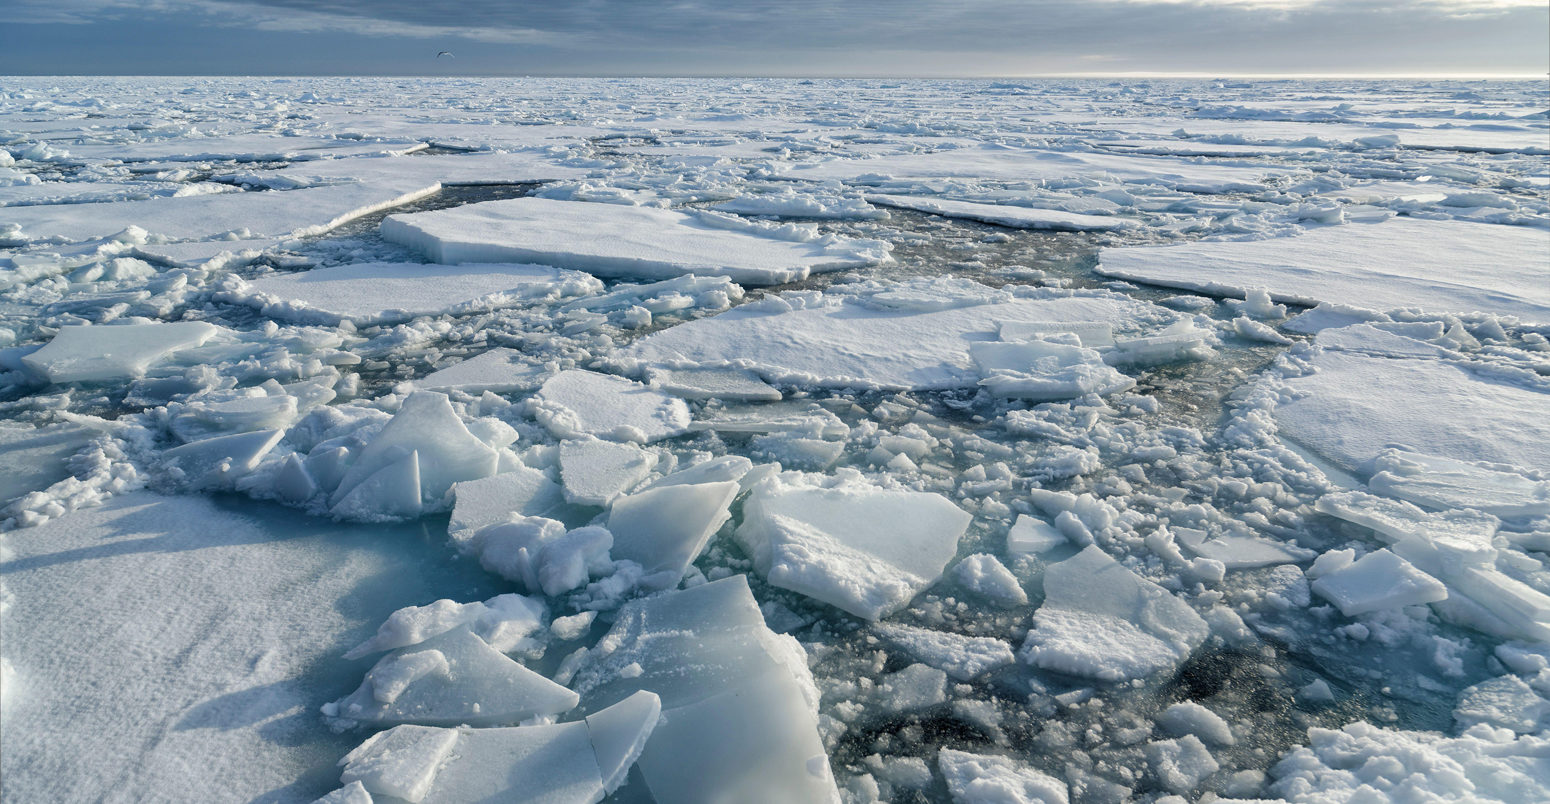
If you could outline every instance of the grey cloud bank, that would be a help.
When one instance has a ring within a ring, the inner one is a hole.
[[[647,3],[595,0],[571,3],[434,2],[155,0],[146,4],[119,0],[20,0],[0,36],[0,74],[572,74],[993,75],[1143,73],[1543,74],[1550,55],[1550,7],[1521,0],[1441,0],[1418,3],[1287,0],[1110,0],[1106,2],[987,0],[832,3],[818,0]],[[441,48],[456,51],[456,59],[434,59]]]

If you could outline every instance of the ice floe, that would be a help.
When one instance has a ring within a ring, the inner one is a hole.
[[[868,195],[867,201],[882,206],[909,209],[947,217],[963,218],[1012,228],[1075,231],[1103,231],[1122,228],[1133,223],[1124,219],[1056,210],[980,203],[924,196]]]
[[[689,428],[689,412],[683,401],[620,377],[582,370],[571,370],[558,373],[544,382],[534,399],[537,417],[552,432],[561,437],[593,436],[620,441],[647,443],[681,434]]]
[[[744,519],[735,534],[758,570],[771,584],[807,595],[869,620],[879,619],[907,605],[917,593],[939,579],[972,518],[943,496],[928,493],[889,491],[855,483],[843,483],[827,487],[809,484],[798,478],[771,477],[757,485],[743,505]]]
[[[775,284],[803,279],[811,273],[888,261],[887,245],[874,241],[854,241],[669,210],[608,204],[524,198],[480,203],[449,210],[388,217],[381,226],[384,238],[421,250],[429,258],[442,263],[489,262],[537,263],[584,271],[603,277],[663,279],[689,273],[727,277],[742,284]]]

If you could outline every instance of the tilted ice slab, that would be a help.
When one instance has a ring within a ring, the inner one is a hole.
[[[1517,316],[1528,323],[1550,324],[1550,230],[1536,227],[1496,225],[1467,222],[1396,219],[1385,222],[1313,228],[1298,236],[1264,240],[1203,242],[1174,246],[1103,249],[1097,271],[1107,276],[1222,295],[1241,296],[1250,289],[1264,287],[1278,301],[1309,305],[1325,302],[1352,304],[1381,311],[1413,306],[1436,312],[1484,312]]]
[[[135,225],[152,234],[177,239],[206,240],[237,232],[244,238],[302,236],[324,232],[355,218],[415,200],[438,190],[438,184],[409,181],[389,181],[376,183],[356,183],[285,191],[231,193],[138,201],[3,208],[0,212],[0,227],[9,222],[20,225],[24,236],[34,239],[55,238],[78,241],[109,237]]]
[[[365,793],[420,804],[474,804],[493,801],[520,801],[538,804],[596,804],[622,784],[660,720],[661,699],[645,690],[581,720],[559,724],[501,728],[435,728],[407,725],[376,734],[343,758],[341,779],[348,787],[357,786]]]
[[[580,698],[573,692],[536,673],[497,651],[465,625],[387,654],[373,666],[356,692],[322,708],[326,717],[345,728],[361,723],[385,726],[408,724],[439,726],[511,726],[536,716],[553,717],[574,708]]]
[[[593,711],[645,689],[661,696],[663,719],[642,753],[638,764],[644,781],[656,801],[693,802],[740,801],[799,804],[839,802],[839,796],[817,728],[818,693],[808,669],[805,651],[795,639],[769,631],[744,577],[739,575],[680,591],[668,592],[624,605],[611,631],[590,649],[574,683],[586,709]]]
[[[885,195],[868,195],[867,201],[882,206],[909,209],[947,217],[963,218],[1013,228],[1070,231],[1106,231],[1134,225],[1131,221],[1114,217],[1074,213],[1056,210],[971,202],[923,196]]]
[[[612,558],[634,561],[648,574],[641,581],[642,587],[653,589],[672,588],[720,527],[730,518],[729,507],[741,488],[734,478],[715,482],[674,482],[639,491],[616,501],[610,510],[608,526],[615,539]]]
[[[1281,381],[1296,397],[1277,403],[1273,414],[1281,434],[1346,469],[1363,471],[1388,446],[1399,443],[1412,450],[1455,461],[1482,461],[1526,467],[1550,467],[1550,392],[1523,387],[1484,368],[1458,361],[1380,358],[1355,353],[1324,350],[1311,358],[1316,373]]]
[[[411,263],[357,263],[265,277],[248,281],[237,279],[235,288],[220,294],[223,299],[257,307],[267,316],[307,323],[337,323],[346,320],[358,325],[390,323],[424,315],[454,315],[481,312],[506,306],[573,297],[601,291],[603,285],[590,275],[538,265],[431,265]]]
[[[521,198],[479,203],[445,210],[390,216],[380,225],[384,239],[414,248],[440,263],[491,262],[537,263],[585,271],[602,277],[664,279],[686,274],[726,276],[741,284],[767,285],[802,280],[811,273],[868,265],[890,260],[886,243],[829,237],[792,238],[788,230],[702,214],[610,204]]]
[[[545,382],[533,399],[536,416],[551,432],[565,439],[589,435],[614,440],[646,443],[682,434],[688,429],[690,417],[684,402],[638,383],[615,376],[582,370],[568,370],[556,374]]]
[[[160,323],[62,327],[48,344],[21,359],[24,365],[54,383],[116,381],[142,376],[150,366],[173,352],[201,345],[222,330],[218,327],[204,322]]]
[[[791,295],[746,305],[713,317],[696,320],[650,334],[623,350],[620,356],[653,366],[736,366],[753,369],[767,380],[825,387],[855,387],[897,389],[937,389],[974,387],[983,378],[969,352],[973,343],[996,340],[999,326],[1005,322],[1104,322],[1116,327],[1142,321],[1169,320],[1173,315],[1151,304],[1112,296],[1091,297],[1016,298],[994,295],[965,304],[933,294],[907,306],[893,307],[829,294],[813,300]],[[934,300],[941,305],[921,306]]]
[[[1138,679],[1173,670],[1210,634],[1206,622],[1186,603],[1159,586],[1135,575],[1095,546],[1089,546],[1074,557],[1050,566],[1044,574],[1045,601],[1034,614],[1034,625],[1020,651],[1021,659],[1041,668],[1108,681]]]
[[[735,535],[754,562],[755,569],[774,586],[789,589],[830,604],[867,620],[877,620],[905,606],[915,595],[941,577],[972,517],[939,494],[884,490],[856,482],[827,488],[808,485],[795,478],[771,477],[755,487],[743,506],[743,521]]]
[[[470,432],[443,394],[419,390],[407,397],[394,417],[359,451],[331,495],[334,514],[355,519],[389,518],[417,514],[421,504],[439,505],[454,483],[495,475],[499,461],[498,452]],[[412,470],[405,466],[406,461],[415,465]],[[406,479],[404,483],[397,482],[402,474]]]

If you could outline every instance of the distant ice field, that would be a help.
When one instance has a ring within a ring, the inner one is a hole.
[[[338,802],[819,802],[1550,801],[1550,99],[1543,82],[1394,81],[134,78],[50,77],[0,82],[0,804],[58,800]]]

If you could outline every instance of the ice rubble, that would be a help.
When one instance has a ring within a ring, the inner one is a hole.
[[[1020,652],[1021,659],[1042,668],[1109,681],[1143,678],[1171,670],[1184,661],[1208,636],[1208,625],[1189,605],[1158,586],[1135,575],[1092,544],[1073,557],[1049,566],[1044,575],[1045,601],[1034,613],[1034,623]]]
[[[629,603],[620,609],[612,630],[589,650],[573,684],[590,712],[644,689],[660,695],[663,719],[641,753],[638,766],[651,795],[660,801],[696,801],[839,802],[839,796],[817,728],[817,694],[800,643],[769,631],[742,575]],[[684,774],[685,763],[691,763],[698,771]]]
[[[372,736],[341,760],[341,781],[348,786],[357,784],[368,793],[419,804],[462,804],[507,799],[554,804],[596,804],[619,787],[658,725],[661,708],[659,697],[643,690],[584,719],[566,723],[505,728],[438,728],[399,726]]]
[[[569,370],[558,373],[546,380],[533,399],[537,417],[551,432],[563,439],[589,435],[612,440],[647,443],[685,433],[689,426],[689,412],[683,401],[623,378],[584,370]]]
[[[1276,300],[1312,306],[1325,301],[1381,310],[1415,307],[1442,313],[1486,312],[1516,316],[1529,323],[1550,324],[1550,275],[1545,267],[1550,255],[1550,231],[1540,227],[1494,225],[1469,222],[1397,219],[1381,223],[1315,227],[1298,236],[1244,241],[1202,242],[1176,246],[1103,249],[1097,270],[1107,276],[1225,295],[1242,295],[1249,290],[1265,286]]]
[[[1096,353],[1058,345],[979,347],[1027,354],[1011,355],[984,353],[994,368],[983,371],[970,353],[975,344],[994,342],[1000,326],[1022,322],[1047,324],[1056,329],[1066,322],[1089,325],[1097,321],[1115,327],[1173,320],[1174,315],[1158,307],[1114,296],[1047,295],[1027,298],[962,280],[941,280],[856,296],[785,294],[650,334],[621,351],[621,359],[653,367],[736,366],[752,369],[767,380],[836,388],[937,389],[976,386],[987,373],[1006,377],[995,381],[1007,394],[1042,394],[1044,398],[1061,398],[1128,387],[1123,379],[1093,358]],[[1203,345],[1209,334],[1196,333],[1169,343],[1165,351],[1170,358]],[[1138,351],[1115,347],[1124,356],[1159,358],[1137,343]]]
[[[45,346],[21,358],[24,364],[52,383],[83,382],[103,382],[141,377],[151,365],[176,351],[201,345],[220,332],[220,328],[206,322],[189,321],[185,322],[107,325],[112,329],[89,326],[63,326]]]
[[[882,206],[909,209],[949,217],[963,218],[1013,228],[1074,231],[1107,231],[1135,224],[1130,221],[1119,218],[1068,212],[1057,210],[982,203],[923,196],[879,195],[867,195],[867,201]]]
[[[868,620],[877,620],[907,605],[916,594],[937,580],[954,555],[972,517],[943,496],[927,493],[880,490],[861,483],[844,483],[823,487],[790,476],[767,478],[753,489],[743,507],[743,520],[735,534],[758,570],[772,585],[796,591]]]
[[[945,748],[938,753],[938,765],[955,804],[979,804],[993,802],[1008,804],[1068,804],[1067,786],[1059,780],[1006,757],[974,754]]]
[[[1374,460],[1375,473],[1368,480],[1369,487],[1380,494],[1404,500],[1435,510],[1469,508],[1506,518],[1550,514],[1550,482],[1528,478],[1515,466],[1455,460],[1402,449],[1392,448],[1383,451]]]
[[[360,326],[390,323],[424,315],[453,315],[590,294],[601,290],[601,283],[585,274],[537,265],[427,265],[412,263],[357,263],[232,282],[234,287],[222,293],[221,298],[255,307],[270,317],[307,323],[337,323],[344,320]]]
[[[440,263],[493,262],[536,263],[584,271],[601,277],[663,279],[690,273],[728,277],[737,283],[763,285],[804,280],[811,273],[879,263],[889,260],[886,244],[812,235],[705,215],[653,208],[532,198],[477,203],[449,210],[389,216],[380,226],[384,238],[416,249]]]

